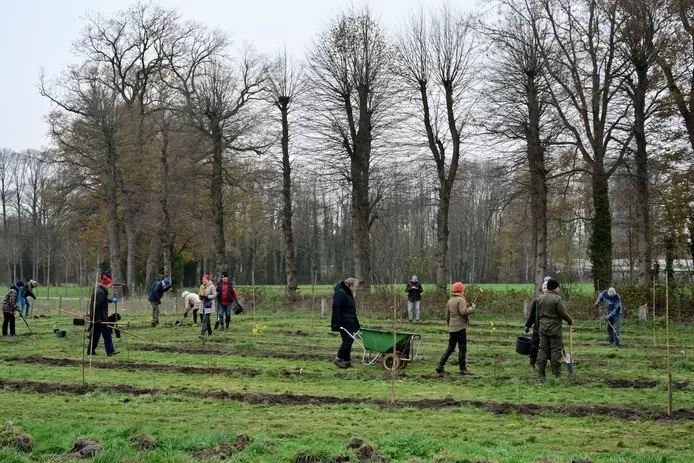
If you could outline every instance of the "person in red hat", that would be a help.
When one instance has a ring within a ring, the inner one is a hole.
[[[103,274],[100,283],[92,294],[89,305],[90,314],[90,318],[92,325],[89,338],[88,353],[95,356],[100,336],[103,336],[105,349],[107,356],[112,356],[121,353],[114,347],[109,326],[103,323],[108,321],[108,302],[116,303],[118,298],[109,298],[108,291],[112,284],[112,280],[108,274]]]
[[[457,345],[459,350],[458,355],[458,365],[460,370],[460,374],[467,375],[471,374],[466,367],[466,329],[469,325],[469,315],[474,312],[474,305],[469,307],[464,295],[465,287],[460,281],[453,284],[451,291],[451,296],[447,304],[446,318],[449,334],[448,346],[442,355],[436,368],[436,373],[443,373],[445,365],[449,357],[455,350]]]

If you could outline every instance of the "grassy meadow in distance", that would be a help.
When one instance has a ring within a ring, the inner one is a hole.
[[[192,461],[283,462],[378,461],[379,456],[394,462],[694,462],[694,363],[689,355],[694,329],[684,324],[670,324],[673,417],[667,418],[665,325],[623,323],[623,346],[616,349],[607,343],[602,321],[578,319],[573,330],[574,377],[563,376],[540,384],[528,370],[526,357],[515,353],[516,337],[522,335],[523,318],[486,314],[481,303],[468,334],[468,367],[475,375],[463,378],[450,363],[442,376],[433,371],[448,338],[444,321],[428,315],[421,323],[409,324],[376,313],[360,315],[361,325],[422,334],[419,356],[404,369],[389,373],[378,364],[368,366],[361,363],[362,350],[355,342],[352,369],[340,370],[330,362],[340,343],[339,335],[329,332],[329,312],[323,317],[319,311],[254,310],[248,303],[244,314],[233,317],[230,331],[215,331],[209,340],[202,340],[196,327],[166,300],[159,328],[149,328],[145,299],[118,303],[127,332],[114,341],[121,354],[108,358],[101,344],[92,360],[84,359],[84,326],[74,326],[72,313],[82,313],[85,302],[73,294],[61,300],[38,298],[28,323],[34,334],[30,337],[23,320],[17,320],[17,337],[0,339],[0,411],[5,426],[0,434],[0,462],[84,461],[70,451],[77,440],[85,436],[104,446],[91,460],[97,462],[185,462]],[[32,437],[31,451],[23,452],[9,442],[22,433]],[[364,440],[362,445],[347,447],[352,438]],[[66,337],[58,338],[52,330],[66,330]]]

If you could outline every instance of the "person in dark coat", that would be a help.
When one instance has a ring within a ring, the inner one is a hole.
[[[171,282],[168,278],[160,281],[157,281],[152,285],[151,290],[148,296],[148,301],[150,302],[152,309],[152,320],[151,322],[152,326],[159,326],[159,306],[164,293],[170,289],[171,289]]]
[[[335,286],[332,309],[331,330],[341,334],[342,342],[333,363],[340,368],[347,368],[351,367],[351,350],[354,339],[350,334],[356,332],[361,328],[356,313],[356,308],[354,294],[358,287],[359,281],[355,278],[348,278]]]
[[[103,275],[100,283],[91,297],[89,305],[89,314],[92,325],[90,332],[88,348],[88,354],[95,355],[100,336],[103,336],[105,349],[107,356],[112,356],[121,353],[114,346],[112,340],[110,326],[103,323],[109,321],[108,308],[108,303],[116,303],[118,298],[110,298],[108,292],[112,282],[108,275]]]
[[[547,293],[543,294],[538,300],[537,310],[538,314],[540,337],[540,343],[537,361],[538,374],[540,379],[544,380],[547,360],[551,359],[551,366],[552,374],[557,378],[561,376],[561,363],[563,347],[562,330],[562,320],[566,321],[570,327],[573,321],[566,309],[564,302],[557,293],[557,289],[559,285],[558,281],[554,279],[547,280]]]
[[[26,319],[29,315],[30,307],[30,303],[27,299],[30,297],[35,300],[36,298],[33,292],[33,288],[37,287],[37,282],[31,279],[28,283],[21,288],[20,294],[21,298],[20,303],[21,303],[20,314]]]
[[[238,298],[235,297],[236,293],[232,281],[229,277],[228,272],[222,272],[220,281],[219,279],[216,286],[218,309],[218,316],[215,325],[215,329],[220,328],[224,331],[224,328],[229,329],[231,318],[231,308]]]
[[[408,316],[409,322],[413,322],[413,308],[415,313],[415,320],[418,321],[420,320],[420,309],[421,293],[424,291],[416,275],[413,275],[411,280],[407,284],[405,290],[408,294]]]
[[[539,328],[539,323],[537,319],[537,308],[539,297],[547,291],[547,282],[545,281],[542,286],[542,287],[538,292],[536,299],[532,302],[530,313],[524,326],[525,333],[529,333],[531,327],[533,331],[530,345],[529,362],[529,371],[534,372],[536,367],[536,363],[538,354],[540,341]]]

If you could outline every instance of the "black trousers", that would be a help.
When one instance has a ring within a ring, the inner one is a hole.
[[[351,361],[351,351],[354,340],[347,332],[341,329],[340,331],[341,335],[342,341],[341,345],[337,353],[337,357],[345,361]]]
[[[8,324],[9,326],[9,335],[15,335],[15,317],[14,313],[9,313],[3,312],[4,317],[3,322],[2,331],[2,335],[8,335]]]
[[[443,367],[446,363],[449,357],[455,350],[457,344],[459,352],[458,351],[459,369],[462,371],[466,369],[466,329],[449,333],[449,337],[448,346],[441,357],[438,366]]]

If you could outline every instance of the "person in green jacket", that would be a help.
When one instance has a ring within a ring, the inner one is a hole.
[[[557,293],[559,285],[558,281],[554,279],[547,280],[547,292],[539,297],[537,307],[540,335],[540,343],[537,363],[539,378],[543,380],[546,376],[545,370],[548,358],[550,359],[552,374],[557,378],[561,376],[561,363],[563,347],[562,330],[562,320],[566,321],[570,327],[573,321],[566,309],[564,302]]]

